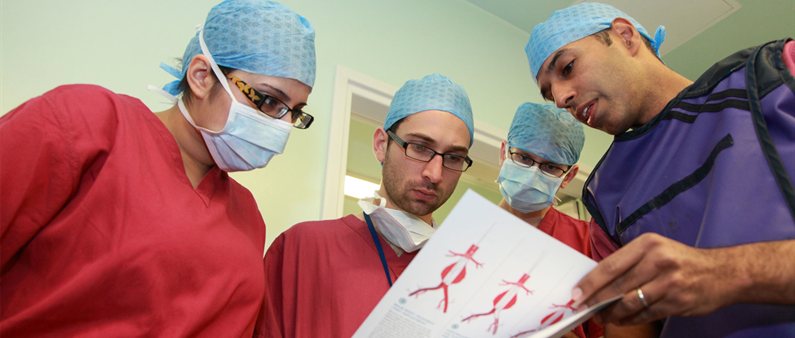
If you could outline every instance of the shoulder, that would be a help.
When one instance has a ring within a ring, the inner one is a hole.
[[[97,138],[113,138],[117,133],[120,118],[128,116],[146,116],[142,112],[152,113],[138,100],[127,96],[116,94],[105,88],[94,85],[63,85],[55,88],[37,97],[30,99],[3,116],[3,123],[9,128],[19,128],[26,129],[32,135],[36,133],[41,133],[43,137],[70,143],[74,143],[80,140],[96,141]],[[132,110],[139,114],[131,114]]]
[[[77,95],[94,96],[98,96],[117,95],[105,87],[97,85],[89,84],[69,84],[59,86],[45,93],[43,96],[57,97],[61,96],[68,97]]]
[[[349,228],[348,224],[359,220],[349,215],[344,217],[335,219],[310,221],[298,223],[294,225],[284,232],[284,235],[293,237],[300,236],[321,235],[336,234]]]
[[[763,93],[768,86],[777,86],[781,76],[786,70],[781,58],[781,52],[788,39],[782,39],[764,43],[760,45],[747,48],[736,52],[730,55],[714,64],[697,79],[686,91],[685,97],[696,97],[710,94],[718,84],[734,73],[746,71],[745,65],[752,63],[755,65],[755,72],[753,80],[764,87],[760,89]]]
[[[80,129],[86,128],[91,129],[101,128],[106,125],[115,126],[120,118],[131,116],[133,112],[152,112],[139,100],[129,96],[115,93],[101,86],[81,84],[59,86],[28,102],[33,110],[43,115],[48,115],[66,127]]]
[[[266,260],[282,259],[285,257],[292,257],[300,252],[304,258],[317,256],[316,252],[325,252],[331,247],[336,247],[340,241],[345,242],[346,226],[343,218],[338,219],[311,221],[298,223],[290,227],[275,238],[271,246],[269,247],[265,256]],[[282,258],[276,258],[278,256]]]
[[[550,207],[547,217],[555,217],[559,223],[565,223],[570,224],[578,228],[588,229],[588,222],[568,215],[558,210],[554,207]]]
[[[41,97],[51,103],[55,103],[82,106],[92,106],[101,105],[95,108],[104,108],[110,106],[115,102],[122,101],[143,104],[138,100],[129,96],[115,93],[108,89],[97,85],[83,84],[73,84],[71,85],[65,85],[57,87],[45,93]]]
[[[287,244],[294,245],[321,245],[339,242],[349,240],[351,236],[358,236],[357,231],[361,228],[366,229],[364,222],[352,215],[348,215],[341,218],[326,220],[308,221],[295,224],[281,234],[279,238]]]

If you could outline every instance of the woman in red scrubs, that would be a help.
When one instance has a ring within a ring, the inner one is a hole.
[[[90,336],[113,337],[146,336],[250,336],[263,296],[264,279],[261,262],[266,230],[252,193],[228,176],[228,172],[263,168],[274,155],[282,152],[292,127],[308,128],[313,118],[303,110],[315,78],[314,31],[306,19],[277,3],[259,0],[229,0],[216,5],[186,48],[181,69],[167,69],[178,78],[163,88],[176,98],[173,108],[154,114],[140,100],[93,85],[66,85],[29,100],[0,118],[0,313],[0,337],[31,336]]]

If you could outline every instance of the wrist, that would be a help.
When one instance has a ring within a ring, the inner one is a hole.
[[[719,282],[726,285],[723,294],[726,304],[743,303],[756,303],[789,304],[795,302],[795,287],[793,283],[795,279],[795,261],[788,258],[795,256],[795,241],[788,240],[786,241],[762,242],[717,249],[716,256],[720,261],[720,269],[726,271],[725,278]]]
[[[718,281],[724,285],[723,292],[719,296],[723,298],[725,305],[749,302],[749,295],[754,290],[753,286],[755,283],[755,272],[752,265],[753,261],[747,259],[746,257],[749,253],[741,247],[733,247],[716,249],[716,257],[720,262],[717,267],[725,272],[723,281]]]

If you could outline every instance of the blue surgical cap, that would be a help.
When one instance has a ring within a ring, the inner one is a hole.
[[[311,87],[314,83],[316,67],[314,38],[315,34],[308,20],[279,3],[263,0],[225,0],[211,9],[202,28],[206,45],[214,60],[221,66],[262,75],[295,79]],[[173,95],[180,94],[179,83],[184,77],[189,64],[195,55],[201,54],[198,32],[187,45],[182,60],[181,71],[162,64],[162,68],[178,78],[162,88]]]
[[[577,162],[584,144],[584,133],[582,124],[573,118],[568,111],[558,108],[551,104],[528,103],[519,106],[514,117],[507,137],[508,145],[539,156],[546,160],[559,164],[572,165]]]
[[[525,50],[534,78],[537,79],[540,68],[547,58],[558,49],[570,43],[611,27],[612,21],[617,18],[624,18],[634,25],[640,34],[650,42],[655,52],[659,58],[659,49],[665,38],[665,30],[662,25],[657,28],[654,39],[651,38],[645,28],[637,21],[625,13],[607,4],[586,2],[555,11],[546,21],[536,25],[533,29]]]
[[[450,79],[442,75],[434,73],[417,80],[409,80],[395,93],[385,120],[383,129],[387,130],[397,122],[404,118],[419,112],[431,110],[437,110],[449,112],[463,121],[469,132],[471,146],[473,142],[474,126],[472,111],[469,99],[464,89]]]

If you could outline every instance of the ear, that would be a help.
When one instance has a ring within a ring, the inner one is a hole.
[[[500,153],[499,158],[500,156],[499,165],[501,167],[506,158],[507,140],[503,140],[501,143],[500,149]]]
[[[627,20],[623,18],[617,18],[612,21],[610,31],[618,41],[614,41],[624,46],[629,51],[631,55],[636,55],[643,45],[642,37],[634,26]]]
[[[199,54],[199,55],[194,56],[188,66],[188,70],[185,75],[193,98],[200,99],[204,99],[208,97],[217,80],[213,72],[208,59],[203,55]]]
[[[566,187],[576,176],[576,173],[577,175],[579,169],[578,165],[574,164],[570,169],[564,177],[564,178],[561,184],[560,189],[562,189]]]
[[[383,165],[385,159],[389,137],[384,129],[379,127],[375,131],[373,137],[373,150],[377,160]]]

